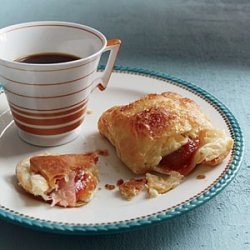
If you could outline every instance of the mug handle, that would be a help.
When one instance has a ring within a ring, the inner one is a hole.
[[[105,90],[109,81],[114,65],[120,48],[121,42],[121,40],[117,39],[107,40],[107,45],[103,52],[110,51],[109,57],[104,71],[102,76],[101,77],[97,79],[97,84],[95,84],[101,91]]]

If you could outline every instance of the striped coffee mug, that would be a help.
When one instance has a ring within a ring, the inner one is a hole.
[[[94,88],[98,85],[100,89],[105,89],[109,80],[120,46],[121,40],[111,40],[107,41],[104,35],[98,31],[88,26],[72,23],[48,21],[49,22],[34,22],[19,24],[7,27],[0,30],[0,81],[3,85],[14,120],[20,137],[25,141],[32,144],[42,146],[54,146],[64,144],[76,138],[80,131],[85,114],[89,96]],[[46,64],[37,64],[23,63],[15,61],[18,58],[39,53],[61,53],[75,55],[81,59],[62,63]],[[103,52],[110,50],[110,53],[106,68],[101,77],[96,77],[96,73],[100,58]]]

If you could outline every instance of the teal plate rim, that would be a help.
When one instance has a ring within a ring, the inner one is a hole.
[[[214,96],[201,88],[191,83],[167,74],[139,68],[134,68],[122,66],[114,66],[114,72],[129,73],[155,78],[161,80],[166,80],[171,81],[171,83],[183,88],[201,97],[213,106],[222,115],[226,122],[235,141],[231,159],[228,168],[218,180],[218,181],[207,189],[190,200],[183,203],[173,208],[143,217],[121,222],[96,224],[91,225],[62,223],[50,222],[27,216],[18,214],[14,211],[0,206],[0,218],[12,223],[37,230],[65,234],[80,234],[84,235],[95,234],[101,234],[119,232],[135,229],[158,223],[185,213],[205,203],[219,193],[232,181],[239,169],[243,158],[244,150],[244,140],[242,132],[237,120],[228,108]],[[105,69],[105,65],[100,65],[99,68],[101,71]],[[0,86],[0,94],[1,92],[1,84]]]

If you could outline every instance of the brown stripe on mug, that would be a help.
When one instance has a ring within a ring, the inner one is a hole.
[[[57,135],[72,131],[73,130],[80,126],[84,119],[85,118],[83,118],[78,121],[70,125],[69,125],[63,127],[55,128],[44,129],[38,128],[34,128],[23,125],[19,123],[15,119],[15,124],[21,129],[26,132],[37,135]]]
[[[36,86],[40,87],[43,86],[47,87],[56,85],[69,84],[83,79],[95,73],[97,71],[95,70],[92,71],[86,75],[83,76],[79,78],[73,80],[61,82],[49,83],[32,83],[22,82],[10,79],[2,75],[0,75],[0,77],[6,80],[16,84],[27,85],[32,86]],[[85,87],[86,89],[90,86],[88,85],[89,86]]]
[[[62,95],[54,96],[45,96],[47,97],[41,96],[29,96],[21,94],[19,94],[15,92],[8,90],[5,86],[4,89],[5,91],[17,96],[28,98],[35,99],[48,99],[61,98],[77,94],[85,90],[91,86],[92,84],[92,83],[90,84],[86,87],[80,90],[66,94]]]
[[[87,102],[86,100],[85,102],[84,102],[78,106],[74,108],[64,111],[59,112],[47,113],[35,113],[23,111],[15,108],[14,106],[10,105],[12,112],[14,111],[16,114],[16,112],[20,113],[24,115],[35,117],[54,117],[58,116],[67,115],[71,113],[75,112],[81,109],[86,106]]]
[[[32,125],[47,126],[56,125],[60,125],[62,124],[71,122],[79,118],[84,115],[85,111],[86,111],[86,107],[84,108],[83,108],[77,112],[71,115],[63,117],[58,118],[44,119],[37,119],[29,118],[22,116],[18,114],[14,111],[12,109],[12,114],[14,117],[16,119],[21,122]]]
[[[22,109],[30,111],[44,112],[49,111],[47,112],[51,111],[64,110],[69,108],[74,107],[81,103],[85,101],[87,102],[88,99],[86,98],[82,100],[83,101],[78,102],[75,104],[74,104],[60,108],[52,109],[33,109],[24,107],[17,105],[12,102],[9,101],[10,106],[13,106],[17,108],[18,109]]]

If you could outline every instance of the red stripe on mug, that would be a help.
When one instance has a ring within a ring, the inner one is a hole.
[[[60,108],[52,109],[34,109],[28,108],[14,104],[14,103],[9,101],[9,104],[12,106],[14,106],[19,109],[19,108],[22,109],[32,111],[44,112],[49,111],[54,111],[67,109],[78,105],[79,104],[85,101],[87,102],[87,98],[86,98],[81,101],[71,105]]]
[[[92,83],[90,84],[86,87],[80,90],[70,93],[62,95],[54,96],[29,96],[21,94],[19,94],[10,90],[5,87],[4,88],[5,91],[10,93],[14,95],[26,98],[37,99],[48,99],[61,98],[77,94],[89,88],[92,84]]]
[[[76,79],[68,81],[63,82],[47,83],[32,83],[22,82],[11,79],[8,78],[2,75],[0,75],[1,78],[2,76],[2,78],[15,84],[28,85],[32,86],[36,86],[40,87],[42,86],[47,87],[56,85],[69,84],[83,79],[95,73],[96,70],[93,71],[88,74]],[[86,87],[86,88],[87,89],[89,86]]]
[[[37,135],[57,135],[72,131],[73,130],[80,126],[84,119],[85,118],[83,118],[78,121],[77,122],[70,125],[58,128],[52,128],[46,129],[34,128],[26,126],[21,124],[16,121],[15,122],[16,125],[21,129],[26,132]]]
[[[14,117],[16,119],[21,122],[32,125],[45,126],[60,125],[62,124],[71,122],[82,116],[83,116],[84,112],[85,114],[86,108],[82,108],[81,110],[76,113],[73,114],[68,116],[59,118],[43,119],[34,119],[25,117],[20,115],[16,113],[12,109],[12,114]]]
[[[35,117],[53,117],[57,116],[66,115],[79,110],[86,106],[87,102],[86,100],[85,102],[84,102],[78,106],[74,108],[64,111],[51,113],[35,113],[23,111],[15,108],[14,106],[10,105],[12,112],[15,111],[22,114]]]

